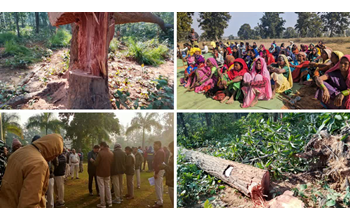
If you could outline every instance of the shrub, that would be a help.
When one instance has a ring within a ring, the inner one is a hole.
[[[3,32],[5,33],[0,33],[0,45],[4,45],[5,43],[5,42],[9,41],[13,41],[17,40],[17,36],[12,32]]]
[[[118,45],[119,43],[117,39],[115,38],[114,37],[110,43],[109,48],[109,52],[113,52],[113,53],[118,50]]]
[[[63,29],[59,29],[56,33],[56,34],[51,37],[49,41],[50,47],[52,48],[61,47],[65,47],[69,46],[70,41],[72,36],[67,30]]]
[[[166,45],[161,44],[157,45],[153,40],[145,42],[135,42],[134,40],[130,39],[129,41],[129,45],[128,56],[133,58],[140,64],[150,65],[157,66],[163,63],[163,62],[166,57],[167,53],[169,50]]]
[[[30,55],[31,53],[31,52],[27,47],[20,45],[13,40],[9,40],[11,41],[6,41],[5,46],[4,54],[9,55]]]

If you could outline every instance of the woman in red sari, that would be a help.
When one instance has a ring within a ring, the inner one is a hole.
[[[274,57],[269,51],[265,49],[263,52],[263,56],[262,57],[264,58],[265,62],[267,65],[267,66],[273,63],[275,63],[275,61]]]

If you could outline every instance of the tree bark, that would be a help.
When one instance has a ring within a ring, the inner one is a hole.
[[[16,27],[17,31],[17,36],[20,37],[19,24],[19,19],[18,12],[15,12]]]
[[[235,188],[241,192],[245,195],[249,197],[253,197],[252,192],[252,188],[255,186],[261,186],[260,190],[262,194],[267,195],[269,194],[270,179],[268,171],[257,168],[252,166],[239,163],[208,155],[198,152],[190,150],[182,149],[182,153],[185,155],[185,160],[190,162],[196,165],[197,167],[223,181],[229,185]]]
[[[39,33],[39,27],[40,23],[39,16],[39,12],[35,12],[35,17],[36,29],[36,33]]]
[[[72,25],[72,33],[70,65],[69,69],[71,73],[68,78],[69,85],[68,94],[68,104],[67,108],[72,109],[74,108],[79,109],[111,109],[112,107],[110,101],[108,83],[108,50],[109,44],[113,37],[115,24],[113,17],[113,13],[102,12],[100,13],[81,13],[77,14],[78,21]]]
[[[184,122],[183,115],[183,113],[178,113],[179,115],[180,123],[184,129],[185,136],[188,137],[188,132],[186,126]]]
[[[211,117],[210,113],[205,113],[206,120],[208,128],[209,126],[210,128],[212,124],[211,123]]]

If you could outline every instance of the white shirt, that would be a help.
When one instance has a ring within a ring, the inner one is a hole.
[[[205,45],[203,51],[204,53],[208,53],[208,46]]]
[[[78,164],[80,159],[78,154],[77,153],[75,154],[71,153],[73,154],[70,154],[70,163],[76,164],[77,162]]]

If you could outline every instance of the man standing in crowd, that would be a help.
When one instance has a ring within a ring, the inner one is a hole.
[[[71,179],[74,179],[74,173],[76,173],[76,179],[79,179],[79,163],[80,159],[78,154],[77,154],[75,149],[73,149],[72,152],[69,157],[70,158],[69,160],[71,171]]]
[[[48,161],[51,161],[63,152],[63,138],[58,134],[51,134],[43,137],[31,144],[16,151],[9,159],[6,172],[3,178],[0,194],[0,208],[16,208],[14,207],[25,208],[33,207],[42,208],[46,208],[45,192],[46,194],[48,187],[49,174]]]
[[[68,179],[69,176],[71,176],[70,161],[70,150],[67,148],[64,149],[66,158],[66,161],[67,159],[66,164],[65,179]]]
[[[80,148],[78,155],[79,155],[79,172],[82,173],[83,171],[83,153]]]
[[[95,179],[95,183],[97,195],[99,195],[99,190],[97,180],[96,172],[96,168],[94,164],[94,162],[96,159],[100,148],[99,145],[95,145],[92,150],[88,153],[88,170],[89,180],[88,187],[90,196],[93,196],[93,192],[92,187],[93,183],[93,179]]]
[[[127,155],[126,160],[126,170],[127,184],[128,194],[126,195],[126,199],[134,199],[134,179],[133,177],[135,173],[135,158],[133,154],[132,155],[132,150],[128,145],[125,149],[126,155]]]
[[[140,189],[141,181],[140,177],[141,167],[143,162],[143,158],[142,154],[138,151],[138,148],[134,147],[133,148],[133,153],[135,157],[135,173],[137,181],[137,188]]]
[[[167,165],[170,156],[170,152],[168,148],[167,147],[163,147],[163,148],[165,155],[165,162]]]
[[[108,144],[107,146],[106,142],[101,142],[100,145],[100,150],[94,164],[96,167],[96,172],[98,185],[100,193],[100,198],[101,202],[97,206],[97,207],[102,208],[106,208],[106,200],[104,199],[107,199],[107,205],[108,207],[112,207],[112,199],[110,185],[110,181],[111,167],[113,160],[114,159],[113,154],[110,150]]]
[[[143,169],[141,170],[145,170],[145,168],[147,160],[147,149],[148,151],[147,145],[145,148],[144,146],[143,153],[143,160],[144,158]]]
[[[49,176],[49,180],[48,189],[46,193],[47,195],[47,208],[54,208],[54,167],[58,165],[58,161],[56,157],[54,160],[48,162],[49,170],[50,174]]]
[[[22,147],[22,146],[21,142],[17,139],[15,139],[17,138],[13,139],[12,145],[12,149],[10,154],[8,154],[7,158],[8,156],[8,158],[16,151],[20,148]]]
[[[163,207],[163,178],[165,171],[163,170],[161,170],[161,166],[164,162],[165,165],[165,154],[161,146],[162,145],[160,141],[156,141],[155,143],[154,141],[154,147],[155,153],[153,165],[154,170],[155,188],[157,197],[157,201],[155,205],[152,207],[158,208]]]
[[[193,47],[193,45],[198,43],[198,41],[199,35],[195,32],[193,28],[191,28],[191,32],[188,36],[188,38],[192,45]]]
[[[64,195],[64,182],[66,166],[66,158],[64,152],[57,157],[58,163],[56,167],[55,165],[54,173],[54,177],[55,193],[58,198],[57,202],[55,205],[55,207],[63,207],[65,206]]]
[[[164,169],[165,171],[166,180],[166,184],[168,187],[168,193],[173,206],[174,204],[174,142],[171,142],[168,147],[170,150],[171,155],[170,155],[169,159],[166,164],[166,165],[163,164],[160,169]]]
[[[150,146],[147,151],[147,158],[148,172],[152,172],[153,170],[153,163],[154,155],[154,151],[152,146]]]
[[[5,173],[7,162],[7,152],[8,154],[7,148],[4,141],[0,139],[0,189],[1,187],[2,179]]]
[[[126,167],[125,168],[126,162],[126,153],[121,149],[121,145],[117,143],[114,147],[114,151],[113,153],[114,157],[111,171],[113,187],[114,187],[115,198],[113,201],[114,204],[120,204],[123,200],[123,174],[125,173]]]

